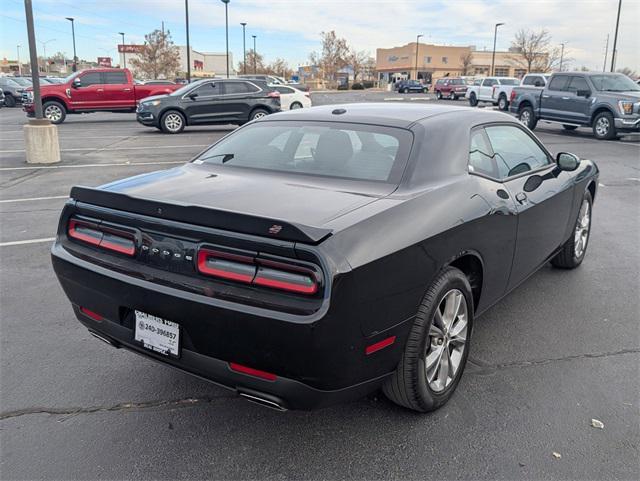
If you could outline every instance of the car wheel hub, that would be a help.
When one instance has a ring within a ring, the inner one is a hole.
[[[528,126],[530,120],[530,116],[529,112],[525,110],[525,111],[522,112],[520,116],[520,119],[522,123]]]
[[[168,130],[173,131],[171,132],[176,131],[180,129],[182,125],[182,120],[180,116],[176,114],[170,114],[166,117],[165,122],[165,124]]]
[[[589,235],[590,223],[590,206],[588,201],[584,199],[579,213],[574,235],[574,253],[576,258],[580,258],[584,253]]]
[[[62,112],[60,108],[59,107],[54,105],[51,105],[46,108],[44,113],[45,117],[51,121],[55,122],[60,120],[62,116]]]
[[[460,290],[452,289],[445,294],[435,312],[429,332],[429,336],[425,356],[425,369],[427,382],[431,390],[438,392],[445,390],[454,380],[462,364],[463,355],[465,351],[468,328],[468,319],[467,304],[464,296]]]
[[[602,117],[597,121],[596,126],[596,131],[600,136],[604,136],[608,133],[610,126],[609,120],[605,117]]]
[[[259,119],[265,117],[265,114],[261,112],[259,112],[254,115],[254,119]]]

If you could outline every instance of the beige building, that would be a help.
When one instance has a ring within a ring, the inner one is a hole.
[[[465,75],[470,76],[490,75],[492,51],[477,51],[474,46],[453,46],[433,45],[420,43],[416,52],[416,41],[403,46],[385,49],[381,48],[376,50],[376,70],[378,78],[381,84],[390,83],[404,79],[418,79],[428,83],[432,83],[439,78]],[[517,60],[518,52],[512,51],[496,51],[495,56],[495,75],[520,77],[526,73]],[[465,60],[469,63],[465,71]]]

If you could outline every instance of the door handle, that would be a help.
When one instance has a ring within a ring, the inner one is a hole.
[[[516,200],[521,204],[523,204],[527,202],[527,195],[523,192],[521,192],[516,195]]]
[[[98,92],[102,92],[105,90],[102,88],[97,88],[96,91]]]
[[[563,95],[562,100],[568,100],[571,98],[569,97],[564,97]]]
[[[123,90],[124,92],[128,92],[132,90],[129,88],[124,88]]]
[[[547,95],[542,95],[542,98],[548,98],[551,96]]]

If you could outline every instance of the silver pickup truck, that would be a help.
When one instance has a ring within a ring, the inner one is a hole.
[[[603,140],[615,139],[620,133],[640,132],[640,87],[627,76],[617,73],[585,72],[555,73],[543,89],[532,87],[517,87],[512,90],[510,101],[510,111],[518,116],[522,123],[533,130],[540,121],[561,123],[566,130],[574,130],[580,127],[592,127],[595,138]]]

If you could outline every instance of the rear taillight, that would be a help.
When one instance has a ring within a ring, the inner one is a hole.
[[[268,97],[279,98],[280,98],[280,93],[277,91],[272,91],[267,94]]]
[[[516,91],[514,90],[512,90],[510,96],[510,102],[513,102],[515,99],[516,95]]]
[[[318,292],[319,288],[318,274],[311,269],[297,265],[249,256],[240,255],[206,248],[202,248],[198,251],[197,260],[197,269],[201,274],[238,282],[281,290],[299,294],[312,295]]]
[[[75,219],[70,219],[68,226],[67,234],[69,238],[73,239],[111,251],[120,253],[125,255],[132,256],[135,254],[135,242],[133,234],[97,224],[92,222]]]

